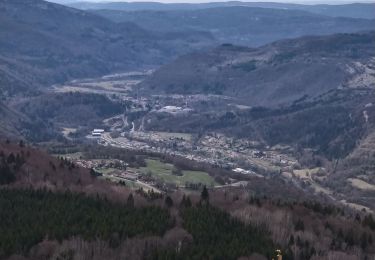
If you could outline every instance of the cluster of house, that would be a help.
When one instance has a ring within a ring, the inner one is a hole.
[[[235,172],[243,174],[254,174],[254,172],[250,170],[246,170],[241,168],[237,168],[233,169],[233,172]]]
[[[92,169],[91,168],[99,169],[97,168],[102,168],[106,169],[113,168],[124,170],[126,170],[126,169],[128,165],[127,163],[121,160],[115,159],[106,159],[100,160],[92,159],[94,160],[78,159],[74,159],[67,157],[69,159],[73,161],[78,165],[79,165],[80,167]]]

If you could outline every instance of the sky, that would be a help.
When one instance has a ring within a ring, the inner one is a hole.
[[[82,1],[91,2],[152,2],[173,3],[197,3],[220,2],[226,2],[229,0],[50,0],[48,1],[55,2],[84,2]],[[280,2],[291,3],[310,4],[317,3],[338,4],[344,4],[349,3],[360,2],[375,3],[375,0],[320,0],[249,0],[243,2]]]

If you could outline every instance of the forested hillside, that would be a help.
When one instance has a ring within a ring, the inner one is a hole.
[[[374,4],[329,5],[305,5],[274,3],[223,2],[202,4],[120,3],[77,3],[78,9],[44,0],[0,0],[0,260],[139,260],[143,259],[256,260],[282,259],[289,260],[374,260],[375,254],[375,21]],[[64,4],[71,0],[55,0]]]
[[[280,145],[289,145],[301,148],[309,148],[326,157],[332,159],[345,157],[353,150],[361,139],[371,133],[374,126],[374,115],[372,107],[364,107],[374,99],[374,93],[370,90],[350,90],[342,91],[336,90],[312,100],[302,99],[288,106],[271,108],[261,106],[246,110],[236,109],[219,113],[193,114],[186,117],[162,118],[152,121],[147,127],[164,131],[168,129],[172,131],[205,132],[221,132],[236,138],[245,138],[261,141],[270,146]],[[363,115],[365,109],[369,115],[367,122]],[[165,124],[168,119],[169,124]]]
[[[40,0],[5,0],[0,2],[0,60],[2,65],[0,69],[0,79],[1,85],[0,96],[8,96],[22,92],[22,94],[35,93],[38,87],[66,81],[70,79],[101,75],[116,71],[159,65],[179,54],[187,52],[190,48],[194,49],[202,43],[204,45],[211,41],[212,37],[208,34],[193,35],[185,34],[164,35],[149,32],[132,23],[125,23],[117,24],[106,19],[86,12]],[[195,38],[198,43],[186,44],[187,40],[194,41]]]
[[[225,44],[208,52],[199,52],[183,56],[168,65],[163,66],[150,77],[141,83],[144,93],[163,94],[212,94],[228,96],[245,105],[268,107],[287,103],[306,97],[312,98],[331,90],[344,87],[355,88],[374,88],[374,79],[372,74],[375,52],[375,39],[373,31],[368,33],[348,34],[341,34],[318,37],[305,37],[289,40],[279,41],[256,49],[236,46]]]
[[[77,92],[72,92],[68,93],[51,93],[45,94],[25,100],[12,105],[22,113],[28,116],[32,122],[39,122],[32,127],[23,129],[23,134],[28,140],[37,141],[46,141],[54,139],[61,140],[61,133],[64,127],[71,127],[86,134],[94,128],[102,127],[104,119],[114,115],[123,113],[126,109],[126,105],[120,101],[114,101],[103,95],[95,94],[89,94]],[[44,127],[48,124],[48,128]]]
[[[69,193],[56,194],[45,190],[6,190],[0,190],[0,205],[1,209],[0,216],[0,258],[15,254],[27,254],[31,248],[45,239],[61,241],[78,235],[88,241],[97,239],[107,241],[110,247],[118,247],[125,239],[139,236],[162,235],[173,223],[167,210],[155,207],[135,208],[131,204],[125,205],[113,204],[105,200],[97,198],[88,198],[82,195]],[[65,252],[69,255],[74,256],[74,252]]]
[[[374,253],[375,220],[372,215],[366,212],[356,212],[349,209],[311,200],[299,199],[279,199],[255,196],[235,188],[229,188],[225,190],[209,190],[204,187],[200,194],[185,195],[179,192],[157,196],[150,196],[142,190],[131,191],[120,184],[100,184],[100,180],[93,177],[84,179],[84,170],[65,161],[59,166],[52,167],[56,160],[20,142],[19,144],[1,143],[1,168],[0,205],[2,209],[0,213],[0,254],[2,258],[12,257],[23,255],[24,259],[73,259],[90,256],[94,259],[117,259],[118,257],[136,259],[189,259],[194,258],[205,259],[216,258],[235,259],[246,256],[252,259],[268,259],[275,256],[275,249],[281,249],[285,259],[328,259],[335,257],[346,259],[361,257],[372,257]],[[76,182],[74,177],[64,177],[65,185],[53,187],[54,179],[60,180],[64,174],[81,176],[80,181]],[[4,181],[5,177],[4,164],[14,173],[13,177]],[[51,172],[38,182],[40,172],[46,172],[49,166]]]

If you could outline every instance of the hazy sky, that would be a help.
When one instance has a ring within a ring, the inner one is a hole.
[[[48,1],[55,2],[77,2],[81,1],[94,2],[152,2],[173,3],[196,3],[219,2],[226,2],[229,0],[155,0],[157,1],[151,0],[50,0]],[[309,4],[318,3],[337,4],[341,4],[359,2],[375,3],[375,0],[321,0],[256,0],[252,1],[242,1],[245,2],[277,2],[298,3],[302,3]]]

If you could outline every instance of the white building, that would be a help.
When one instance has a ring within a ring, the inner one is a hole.
[[[101,135],[106,131],[103,129],[94,129],[91,134],[93,137],[101,137]]]
[[[193,110],[189,108],[184,108],[176,106],[166,106],[158,110],[159,113],[163,113],[178,114],[186,114],[192,112]]]
[[[236,168],[232,170],[234,171],[233,172],[244,174],[252,174],[253,172],[249,170],[247,170],[240,168]]]

